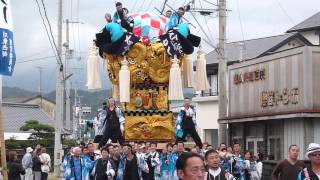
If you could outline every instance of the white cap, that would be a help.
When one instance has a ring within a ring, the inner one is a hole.
[[[320,152],[320,145],[316,143],[310,143],[307,149],[306,155],[305,155],[307,159],[309,155],[310,154],[316,152]]]
[[[30,147],[28,147],[26,150],[27,153],[30,153],[34,150]]]

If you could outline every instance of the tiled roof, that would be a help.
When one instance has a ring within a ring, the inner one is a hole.
[[[288,33],[291,32],[295,32],[299,31],[297,32],[305,31],[309,30],[320,29],[320,12],[317,13],[305,20],[295,26],[291,28],[287,31]]]
[[[4,131],[7,132],[21,132],[19,127],[23,126],[26,121],[31,120],[37,120],[41,123],[50,125],[54,127],[54,120],[50,118],[50,116],[40,109],[39,106],[35,105],[22,104],[12,103],[3,103],[2,109],[3,117],[3,123]]]
[[[237,61],[240,59],[241,42],[243,44],[242,59],[244,60],[251,59],[255,58],[287,39],[296,34],[284,34],[282,35],[274,36],[262,38],[248,40],[235,42],[226,43],[225,50],[225,54],[228,62]],[[207,64],[213,64],[218,63],[218,57],[216,51],[212,51],[206,55]]]

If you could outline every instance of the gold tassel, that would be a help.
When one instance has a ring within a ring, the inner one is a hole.
[[[208,82],[206,70],[206,64],[205,55],[201,48],[200,47],[197,53],[198,53],[196,65],[196,71],[195,80],[196,78],[195,85],[195,89],[196,91],[205,90],[209,90],[210,88],[210,86]]]
[[[126,57],[124,57],[124,59],[121,63],[121,68],[119,72],[119,86],[120,102],[130,102],[130,72],[128,66],[128,60],[127,62]]]
[[[179,58],[178,60],[175,56],[173,60],[172,59],[172,64],[170,69],[169,84],[169,95],[168,99],[171,100],[182,100],[184,99],[183,95],[182,82],[181,75],[181,71],[179,65]]]
[[[192,55],[185,55],[183,59],[182,68],[183,87],[186,88],[194,87],[193,86],[193,66]]]
[[[87,81],[86,86],[87,86],[89,90],[94,90],[101,89],[102,87],[101,79],[100,74],[100,65],[98,53],[98,49],[95,45],[95,43],[93,43],[92,46],[89,51],[89,55],[87,63]]]

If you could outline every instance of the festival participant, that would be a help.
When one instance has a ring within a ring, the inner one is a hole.
[[[274,180],[279,179],[284,180],[288,180],[297,179],[299,171],[305,167],[304,163],[303,162],[298,160],[299,152],[300,151],[297,145],[290,145],[289,149],[288,158],[279,162],[274,169],[272,173],[272,179]]]
[[[231,172],[234,177],[238,179],[244,179],[245,177],[245,173],[244,169],[245,163],[244,165],[244,160],[241,154],[241,148],[239,143],[234,143],[233,146],[233,155],[231,159]]]
[[[245,179],[248,180],[260,180],[260,177],[258,176],[257,167],[257,163],[258,162],[254,161],[253,157],[253,153],[250,151],[246,151],[244,154],[245,172]]]
[[[95,154],[95,149],[94,144],[90,142],[90,143],[87,144],[86,149],[87,147],[87,151],[86,155],[90,158],[90,160],[94,162],[98,159],[99,159],[99,156],[96,152]],[[90,176],[90,180],[94,180],[94,177],[92,173],[92,169],[91,171],[89,171]]]
[[[259,152],[256,159],[257,163],[257,170],[258,176],[261,180],[262,176],[263,164],[262,162],[264,159],[264,157],[262,153],[260,152]]]
[[[135,43],[139,41],[140,38],[136,36],[131,33],[126,33],[123,27],[119,24],[115,22],[112,22],[111,14],[107,13],[106,12],[105,17],[107,23],[103,29],[102,28],[101,32],[96,34],[96,40],[94,40],[94,41],[96,45],[99,49],[99,54],[102,58],[104,52],[109,54],[118,55],[125,55]]]
[[[177,160],[176,164],[177,174],[180,180],[203,180],[205,177],[205,171],[204,163],[201,156],[197,154],[193,153],[191,153],[185,152],[187,153],[182,153]]]
[[[66,163],[65,167],[64,178],[67,180],[88,180],[89,178],[89,172],[90,172],[94,165],[94,161],[91,161],[88,155],[82,155],[81,148],[79,147],[75,147],[73,150],[73,156],[72,154]]]
[[[149,170],[148,167],[147,163],[142,159],[137,157],[132,151],[132,146],[129,144],[124,144],[123,147],[123,151],[124,155],[121,159],[119,164],[118,169],[117,179],[120,180],[141,180],[142,176],[142,172],[144,172],[148,173]]]
[[[185,153],[184,143],[182,142],[178,142],[177,145],[177,155],[180,156],[184,151]]]
[[[35,149],[35,153],[32,160],[33,164],[32,168],[34,176],[34,180],[41,180],[41,164],[40,157],[39,157],[41,153],[41,147],[37,146]]]
[[[212,149],[210,150],[208,150],[205,154],[205,161],[207,165],[208,169],[206,170],[208,171],[206,180],[213,180],[217,179],[222,180],[228,180],[229,178],[229,174],[223,169],[219,166],[220,161],[219,157],[219,153],[216,150]]]
[[[311,163],[311,167],[309,168],[305,168],[299,173],[298,180],[305,180],[303,179],[312,180],[320,180],[320,145],[316,143],[310,143],[307,149],[306,156],[309,159]]]
[[[166,17],[170,19],[172,15],[172,11],[171,10],[167,10],[165,14],[165,18]]]
[[[155,142],[151,142],[150,145],[150,152],[146,155],[145,159],[148,165],[149,171],[148,178],[146,179],[152,180],[156,180],[160,179],[160,156],[158,152],[156,151],[157,145]]]
[[[178,158],[178,156],[177,152],[173,147],[176,145],[168,144],[167,147],[169,163],[169,176],[172,178],[169,180],[178,180],[178,178],[176,170],[176,162]]]
[[[112,180],[115,175],[115,165],[113,161],[109,158],[108,148],[107,147],[103,147],[101,150],[102,155],[101,158],[97,159],[95,163],[94,167],[92,171],[92,175],[94,180]]]
[[[180,111],[178,115],[177,122],[178,128],[181,128],[183,131],[183,135],[181,139],[179,140],[184,141],[188,133],[189,134],[190,134],[194,141],[195,141],[196,145],[202,148],[202,143],[200,138],[196,130],[195,113],[194,109],[190,106],[190,100],[189,98],[185,98],[184,100],[184,104]]]
[[[160,170],[161,178],[159,179],[164,180],[168,180],[170,179],[169,172],[169,158],[168,145],[170,144],[167,144],[164,148],[163,146],[162,153],[160,155],[160,159],[161,165]]]
[[[48,179],[48,175],[50,171],[51,164],[51,160],[50,156],[47,152],[46,148],[42,148],[41,151],[41,155],[39,156],[41,164],[41,180],[46,180]]]
[[[100,147],[104,146],[106,142],[110,139],[111,139],[113,143],[117,143],[118,140],[121,145],[124,141],[122,134],[124,127],[124,122],[125,120],[122,113],[120,108],[115,105],[115,101],[111,96],[108,100],[107,114],[106,119],[105,127],[105,131],[104,135],[99,144],[99,148]]]
[[[19,163],[17,156],[17,152],[15,151],[10,151],[9,153],[8,170],[9,170],[8,175],[9,180],[21,180],[21,175],[24,175],[25,173],[25,171],[22,166],[21,163]]]
[[[121,2],[117,2],[116,5],[116,12],[114,14],[112,21],[119,24],[129,32],[132,32],[133,27],[134,23],[133,19],[129,16],[128,15],[129,12],[127,8],[123,8]]]
[[[173,13],[171,17],[170,18],[169,22],[168,29],[172,29],[177,26],[183,22],[182,20],[183,18],[184,13],[185,15],[185,9],[183,7],[179,7],[178,11]]]
[[[298,160],[299,153],[299,149],[297,145],[290,145],[289,148],[288,158],[279,162],[275,167],[272,173],[272,179],[275,180],[279,180],[277,179],[284,180],[290,180],[297,179],[299,171],[305,167],[305,166],[303,162]]]
[[[223,148],[219,154],[220,158],[220,165],[222,169],[228,172],[230,172],[231,166],[230,159],[232,158],[232,154],[226,151],[228,150],[225,148]]]
[[[24,179],[29,180],[29,179],[33,179],[32,168],[32,155],[33,149],[30,147],[29,146],[26,150],[26,152],[22,159],[22,165],[25,170],[25,172]]]

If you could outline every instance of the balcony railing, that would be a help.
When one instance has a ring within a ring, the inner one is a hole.
[[[208,90],[202,90],[201,93],[201,97],[214,96],[218,96],[218,92],[216,90],[215,92],[210,89]]]

